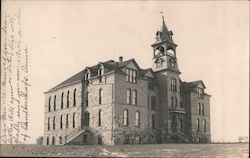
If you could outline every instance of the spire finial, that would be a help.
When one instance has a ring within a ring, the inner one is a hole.
[[[162,14],[162,19],[164,22],[164,12],[162,11],[159,12]]]

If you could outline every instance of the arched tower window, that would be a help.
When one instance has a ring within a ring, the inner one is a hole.
[[[168,47],[167,52],[169,54],[173,56],[175,56],[175,51],[172,47]]]
[[[62,91],[61,102],[61,109],[63,109],[63,103],[64,97],[64,93]]]
[[[76,106],[76,89],[74,90],[73,99],[73,106]]]
[[[56,94],[54,97],[54,111],[56,111]]]

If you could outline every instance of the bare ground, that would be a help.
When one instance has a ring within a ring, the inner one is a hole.
[[[44,156],[51,157],[113,157],[177,157],[210,158],[214,158],[215,157],[220,158],[224,157],[233,158],[242,158],[249,157],[249,143],[230,143],[226,144],[169,144],[131,145],[102,146],[97,145],[71,146],[73,145],[57,146],[28,145],[0,145],[0,156],[21,156],[44,157]]]

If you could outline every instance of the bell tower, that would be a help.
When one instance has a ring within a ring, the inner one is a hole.
[[[162,17],[162,25],[160,31],[157,31],[156,34],[156,38],[155,36],[156,41],[151,45],[153,48],[153,55],[152,68],[154,72],[166,70],[172,70],[178,72],[180,72],[179,71],[176,58],[176,49],[177,45],[174,42],[172,38],[173,34],[173,32],[168,30],[168,29],[165,23],[164,17]]]
[[[180,80],[179,76],[181,73],[178,67],[176,53],[176,49],[177,45],[174,42],[172,37],[174,32],[169,31],[165,23],[164,17],[162,17],[162,25],[160,31],[156,31],[156,41],[152,44],[153,50],[152,69],[157,77],[159,85],[158,101],[159,109],[159,113],[158,122],[160,127],[158,131],[159,133],[157,138],[159,142],[170,142],[172,133],[183,133],[180,127],[184,126],[183,125],[184,115],[185,111],[182,105],[182,99],[180,95]]]

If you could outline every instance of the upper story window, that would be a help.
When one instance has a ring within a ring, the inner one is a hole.
[[[197,88],[198,99],[199,98],[203,98],[203,89],[201,88]]]
[[[179,106],[177,105],[178,103],[177,97],[175,97],[175,107]]]
[[[148,89],[153,90],[154,90],[154,84],[153,79],[148,79]]]
[[[180,107],[183,108],[183,103],[184,102],[180,101]]]
[[[54,111],[56,111],[56,94],[54,97]]]
[[[61,100],[61,109],[63,109],[63,103],[64,97],[64,93],[62,93]]]
[[[198,114],[201,115],[201,103],[198,103]]]
[[[171,78],[170,81],[171,87],[171,91],[177,91],[177,82],[176,78]]]
[[[50,113],[51,109],[51,96],[49,97],[48,106],[48,110]]]
[[[137,83],[137,71],[136,70],[128,69],[127,67],[126,72],[126,81],[129,82],[133,83]]]
[[[137,90],[133,90],[132,95],[132,103],[133,105],[137,105]]]
[[[201,114],[204,115],[204,105],[205,104],[201,103]]]
[[[99,104],[102,104],[102,101],[103,91],[101,87],[99,90]]]
[[[76,89],[74,89],[73,98],[73,106],[76,106]]]
[[[128,94],[126,94],[127,98],[127,104],[131,104],[131,89],[127,89],[126,93]]]
[[[69,94],[70,92],[68,90],[67,95],[67,109],[69,106]]]
[[[53,118],[53,130],[55,130],[55,115]]]
[[[88,68],[87,71],[85,73],[84,79],[87,80],[89,80],[90,76],[90,72]]]
[[[175,97],[171,96],[171,107],[175,106],[174,105],[174,98]]]
[[[88,105],[88,98],[89,92],[87,90],[86,95],[85,101],[87,107]]]
[[[156,97],[155,96],[151,96],[151,108],[152,110],[156,110]]]
[[[103,75],[104,73],[104,69],[103,65],[101,65],[98,70],[99,82],[102,82]]]
[[[135,119],[136,117],[135,122],[135,126],[139,127],[140,125],[140,112],[138,111],[137,110],[136,115]]]
[[[123,117],[123,124],[124,126],[128,126],[128,110],[126,110],[128,109],[124,110]]]
[[[50,129],[50,118],[48,116],[48,132]]]

